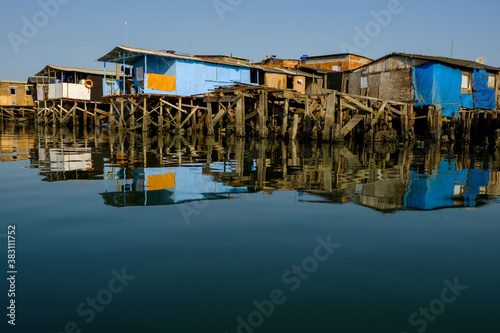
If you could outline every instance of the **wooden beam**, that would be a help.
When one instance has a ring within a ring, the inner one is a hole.
[[[195,107],[182,123],[181,123],[179,127],[182,128],[194,114],[198,111],[198,107]]]
[[[351,97],[345,94],[342,94],[342,98],[343,98],[347,101],[352,103],[360,108],[365,111],[373,114],[376,115],[376,112],[372,109]]]
[[[387,101],[383,103],[381,107],[378,111],[376,115],[369,126],[374,127],[379,118],[382,114],[388,102]]]
[[[245,135],[245,102],[244,98],[241,94],[240,97],[237,102],[236,107],[236,136],[240,137],[244,137]]]
[[[342,97],[346,97],[347,96],[351,98],[355,98],[369,100],[382,102],[383,100],[378,98],[366,96],[352,94],[340,93]],[[389,99],[388,103],[398,105],[403,105],[407,104],[405,102],[391,101]]]
[[[238,95],[233,95],[235,96],[206,96],[203,101],[209,103],[207,102],[216,103],[231,103],[235,102],[239,99]]]
[[[221,118],[229,112],[242,97],[243,99],[243,96],[241,94],[240,96],[236,96],[238,97],[230,104],[228,108],[224,107],[223,105],[219,103],[219,104],[222,108],[222,109],[214,118],[213,123],[216,124],[220,121]]]

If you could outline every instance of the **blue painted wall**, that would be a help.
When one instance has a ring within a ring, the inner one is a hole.
[[[158,94],[182,96],[188,96],[206,93],[220,86],[231,85],[236,81],[246,83],[250,83],[250,68],[231,66],[220,64],[207,63],[202,61],[197,61],[147,55],[147,73],[176,76],[176,91],[163,91],[144,88],[144,93],[151,94]],[[147,87],[147,74],[145,74],[145,79],[144,83],[137,80],[137,68],[145,66],[146,60],[143,58],[134,64],[134,85]]]

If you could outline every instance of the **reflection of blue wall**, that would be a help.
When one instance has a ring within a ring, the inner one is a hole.
[[[490,180],[490,170],[481,170],[473,169],[469,171],[467,183],[465,187],[464,196],[464,203],[466,207],[474,207],[476,204],[476,200],[477,196],[480,192],[480,187],[487,186]]]
[[[487,186],[490,179],[490,170],[468,170],[456,171],[455,161],[454,160],[440,162],[438,171],[433,171],[432,175],[422,175],[412,170],[410,184],[405,199],[405,206],[409,208],[428,210],[446,207],[451,207],[455,206],[454,191],[456,185],[465,186],[464,197],[464,204],[466,207],[475,206],[477,196],[480,192],[480,187]]]
[[[185,202],[205,199],[209,198],[213,195],[217,194],[238,193],[247,193],[247,188],[237,188],[229,186],[225,186],[224,184],[214,181],[212,176],[203,175],[202,168],[182,167],[179,168],[175,168],[175,173],[176,187],[173,189],[176,203],[180,203]]]
[[[104,172],[106,180],[107,175],[111,170],[117,174],[110,174],[106,181],[107,187],[112,188],[112,192],[102,193],[106,205],[121,207],[128,206],[140,206],[180,204],[181,203],[218,198],[222,198],[221,195],[233,193],[247,193],[247,187],[237,187],[227,186],[222,183],[214,181],[213,177],[208,175],[204,175],[201,167],[179,167],[175,168],[136,168],[127,172],[122,168],[115,170],[112,168],[105,168]],[[164,190],[148,191],[145,185],[145,179],[146,175],[162,175],[160,174],[175,173],[175,187],[169,188]],[[118,181],[121,185],[121,192],[116,192]]]

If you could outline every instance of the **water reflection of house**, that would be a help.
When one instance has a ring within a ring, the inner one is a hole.
[[[408,180],[401,178],[397,179],[381,179],[370,183],[357,185],[355,194],[351,197],[351,201],[357,204],[383,211],[391,211],[405,208],[404,197],[407,190]]]
[[[478,196],[487,194],[487,187],[490,181],[490,170],[474,169],[457,170],[456,165],[454,160],[442,160],[439,165],[439,170],[434,170],[431,175],[420,174],[416,171],[412,171],[411,178],[407,193],[404,199],[406,207],[410,208],[427,210],[458,206],[467,207],[476,207]]]
[[[150,168],[132,168],[112,167],[104,167],[104,176],[106,187],[106,192],[100,194],[104,199],[106,205],[118,207],[131,206],[148,206],[178,204],[195,201],[225,198],[227,194],[238,193],[245,193],[247,188],[240,188],[228,186],[213,180],[211,176],[204,175],[201,167]]]
[[[0,136],[0,162],[8,162],[24,160],[29,160],[29,153],[34,147],[35,143],[35,139],[33,134],[10,134],[2,133]]]
[[[493,196],[500,196],[500,171],[492,171],[490,175],[490,182],[488,185],[487,190],[487,194]]]
[[[38,166],[40,175],[46,176],[45,181],[53,182],[57,181],[84,180],[93,180],[102,179],[98,172],[94,167],[94,161],[99,161],[100,159],[93,158],[92,155],[91,148],[64,147],[62,148],[38,148]]]

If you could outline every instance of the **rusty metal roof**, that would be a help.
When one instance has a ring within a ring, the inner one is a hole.
[[[293,75],[298,76],[314,77],[314,75],[305,72],[300,70],[292,69],[288,69],[276,68],[258,65],[252,65],[251,67],[262,70],[262,71],[267,72],[279,74]]]
[[[437,56],[430,56],[417,54],[413,54],[399,53],[395,52],[376,60],[372,64],[384,60],[391,57],[397,56],[406,57],[412,59],[416,59],[432,61],[438,62],[458,67],[466,68],[479,69],[484,69],[492,71],[500,72],[500,68],[492,66],[482,64],[474,61],[452,58]]]
[[[25,84],[26,86],[27,82],[25,81],[21,81],[5,80],[0,80],[0,83],[7,84]]]
[[[49,69],[56,70],[54,71],[74,72],[81,73],[85,74],[100,75],[104,76],[104,70],[88,69],[73,67],[65,67],[61,66],[47,65],[44,69],[35,75],[36,76],[44,76],[44,72]],[[108,74],[112,76],[116,75],[116,71],[110,71],[106,70],[106,74]]]
[[[306,61],[309,60],[313,60],[327,58],[341,57],[350,56],[354,56],[366,59],[372,61],[374,60],[372,59],[361,55],[350,53],[341,53],[337,54],[324,55],[314,56],[310,56],[306,57]]]

